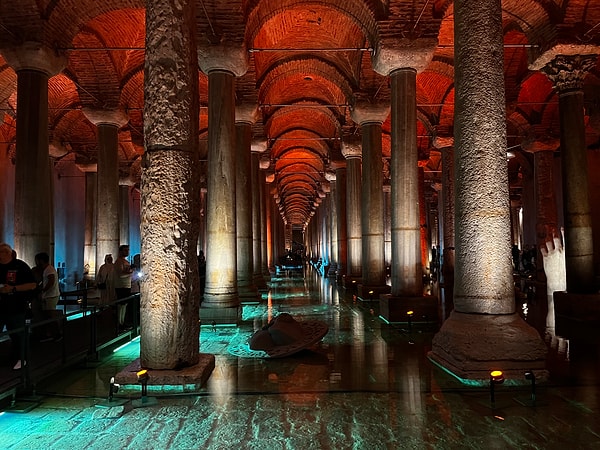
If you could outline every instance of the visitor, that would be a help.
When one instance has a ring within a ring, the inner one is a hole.
[[[116,296],[117,300],[126,298],[131,296],[132,267],[127,259],[130,250],[128,245],[120,245],[119,250],[118,257],[114,264],[114,283]],[[121,331],[126,330],[125,319],[127,311],[127,303],[120,303],[117,308],[118,312],[118,325]]]
[[[47,253],[43,252],[35,255],[36,268],[42,272],[41,295],[41,308],[44,319],[55,319],[46,330],[46,336],[42,337],[41,342],[47,342],[52,340],[59,341],[62,339],[62,334],[59,321],[62,316],[62,312],[56,309],[59,300],[60,294],[58,282],[58,274],[54,267],[49,263],[50,259]]]
[[[114,267],[112,254],[106,254],[104,258],[104,264],[101,265],[96,276],[96,288],[100,294],[99,306],[105,306],[111,304],[117,299],[114,280]]]

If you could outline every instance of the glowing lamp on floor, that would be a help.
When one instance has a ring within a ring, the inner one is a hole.
[[[495,370],[490,372],[490,395],[492,406],[492,408],[495,404],[495,385],[498,384],[502,384],[505,380],[503,372],[499,370]]]
[[[138,407],[149,406],[157,403],[156,398],[147,396],[147,387],[150,376],[147,370],[143,369],[136,373],[138,382],[141,384],[141,398],[132,402],[133,407]]]

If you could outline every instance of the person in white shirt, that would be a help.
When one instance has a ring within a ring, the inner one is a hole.
[[[51,340],[58,341],[63,338],[58,321],[59,316],[62,316],[61,312],[56,309],[60,294],[57,270],[49,263],[50,259],[47,253],[43,252],[35,255],[35,261],[36,265],[42,272],[41,297],[42,303],[42,308],[45,318],[54,318],[58,320],[51,323],[46,336],[40,341],[49,341]]]
[[[129,255],[129,245],[120,245],[119,250],[118,257],[114,264],[114,285],[117,299],[122,299],[131,296],[131,280],[133,271],[127,258]],[[121,303],[118,308],[118,317],[119,327],[124,328],[125,319],[127,307],[127,303]]]

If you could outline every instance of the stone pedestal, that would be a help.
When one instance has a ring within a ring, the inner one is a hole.
[[[434,296],[402,296],[382,295],[379,302],[380,308],[380,316],[390,323],[404,323],[409,322],[409,317],[408,312],[413,311],[410,321],[414,323],[437,323],[439,319],[438,306],[438,299]]]
[[[199,362],[192,366],[176,370],[162,370],[148,369],[148,385],[149,391],[170,393],[177,392],[194,392],[199,390],[207,381],[215,367],[215,359],[214,355],[201,353],[199,356]],[[137,374],[142,369],[140,359],[136,359],[121,371],[115,375],[115,382],[121,386],[121,392],[126,392],[137,391],[141,386],[138,381]]]
[[[200,307],[200,318],[202,325],[221,324],[232,324],[236,325],[240,323],[241,319],[241,306],[235,306],[231,307]]]
[[[546,348],[537,331],[522,320],[518,314],[467,314],[454,311],[444,323],[441,329],[433,338],[432,350],[428,355],[429,359],[460,379],[479,380],[484,381],[489,380],[491,370],[501,370],[507,379],[522,380],[526,371],[533,370],[539,380],[547,379],[548,373],[545,368]]]
[[[359,284],[357,288],[357,294],[358,298],[362,301],[378,301],[381,295],[389,294],[391,290],[391,287],[387,285],[369,285]]]

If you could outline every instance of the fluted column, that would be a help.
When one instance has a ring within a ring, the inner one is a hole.
[[[253,256],[252,218],[251,153],[252,126],[258,118],[256,105],[245,105],[236,107],[236,120],[235,124],[236,134],[236,215],[237,249],[237,281],[240,298],[258,298],[258,289],[254,283]]]
[[[337,252],[338,256],[337,279],[339,282],[347,273],[348,251],[347,222],[347,170],[344,162],[335,162],[336,189],[335,196],[336,209],[338,217],[337,224],[338,247]]]
[[[346,160],[346,215],[347,237],[347,264],[346,275],[344,283],[346,287],[359,283],[362,275],[362,240],[361,217],[361,209],[360,205],[361,197],[361,157],[362,153],[361,142],[356,140],[347,140],[342,143],[342,153]]]
[[[352,113],[352,119],[360,125],[362,137],[362,172],[361,195],[361,212],[362,216],[361,227],[362,255],[362,281],[358,287],[358,297],[363,298],[376,298],[380,294],[389,292],[389,288],[386,284],[385,261],[383,183],[382,124],[388,116],[390,111],[389,104],[361,104],[354,106]]]
[[[144,132],[145,150],[141,186],[141,264],[144,274],[140,284],[141,304],[141,332],[140,351],[141,367],[153,369],[176,369],[199,363],[199,319],[200,288],[196,253],[199,225],[199,178],[198,129],[199,123],[198,60],[196,51],[194,2],[186,1],[176,4],[167,0],[153,0],[146,3],[146,39],[144,93]]]
[[[54,50],[34,42],[26,42],[19,47],[2,48],[2,54],[7,63],[14,69],[17,75],[17,110],[16,133],[15,184],[14,224],[14,246],[19,258],[33,265],[35,254],[41,251],[48,252],[53,258],[54,248],[54,239],[52,201],[53,192],[51,188],[48,129],[48,81],[50,77],[60,73],[66,64],[65,56],[58,56]]]
[[[112,254],[116,258],[120,241],[120,230],[119,213],[121,205],[119,198],[119,171],[118,148],[118,130],[127,123],[127,117],[122,111],[114,110],[103,110],[84,108],[84,112],[88,120],[96,125],[98,134],[97,192],[96,249],[96,267],[100,267],[104,262],[104,254]]]
[[[231,48],[219,45],[199,49],[199,60],[201,68],[208,76],[209,91],[208,95],[209,107],[207,194],[207,243],[206,266],[206,284],[202,308],[227,308],[240,306],[237,282],[236,188],[235,127],[235,76],[242,76],[247,70],[247,57],[242,48]]]
[[[329,184],[329,191],[328,198],[330,206],[330,211],[328,221],[328,227],[330,234],[330,263],[327,275],[329,277],[336,277],[339,259],[338,248],[338,220],[339,218],[337,208],[338,208],[336,194],[337,188],[336,175],[334,171],[329,170],[325,173],[325,177]]]
[[[553,83],[559,98],[560,134],[565,230],[565,254],[567,285],[567,293],[590,293],[595,291],[594,278],[592,224],[589,197],[589,190],[585,133],[585,115],[583,85],[585,77],[596,65],[600,47],[592,48],[575,49],[583,54],[561,54],[561,48],[553,49],[544,55],[535,63],[548,77]]]
[[[454,294],[454,310],[433,339],[429,358],[461,378],[488,380],[490,369],[498,368],[510,377],[522,377],[524,369],[533,370],[540,376],[547,376],[545,369],[545,346],[537,331],[525,323],[515,311],[515,305],[511,256],[509,195],[506,156],[506,124],[504,86],[502,16],[500,0],[483,0],[476,3],[466,0],[459,0],[454,2],[455,52],[455,201],[456,256]]]

